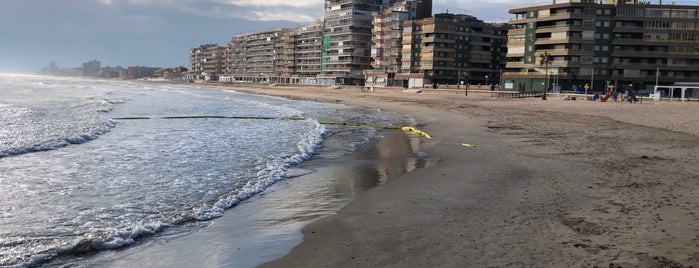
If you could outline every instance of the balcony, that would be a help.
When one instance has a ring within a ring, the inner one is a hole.
[[[559,44],[563,44],[574,43],[572,39],[571,41],[571,38],[537,38],[535,42],[536,45],[540,45]],[[594,40],[589,40],[592,42],[594,42]]]
[[[537,27],[536,32],[537,33],[541,33],[560,32],[566,32],[571,31],[574,27],[578,27],[577,26],[567,25],[555,25],[553,26],[549,26]]]
[[[615,58],[616,57],[620,57],[641,58],[668,58],[668,53],[666,52],[652,51],[646,51],[624,50],[615,50],[613,54]],[[685,56],[679,56],[682,58]]]
[[[524,68],[528,65],[523,62],[507,62],[506,67],[504,68],[511,69],[515,69]]]
[[[640,26],[617,26],[612,29],[612,31],[615,33],[641,33],[645,31],[644,27]]]
[[[641,44],[645,42],[643,39],[639,38],[614,38],[612,41],[612,45],[637,45]]]
[[[544,21],[559,20],[563,20],[573,18],[574,13],[570,12],[563,12],[559,13],[551,14],[547,16],[540,16],[538,19],[538,21]],[[580,13],[579,13],[577,14],[582,14]]]
[[[514,29],[510,29],[508,32],[509,37],[510,36],[515,35],[524,35],[526,33],[526,29],[524,28],[518,28]]]

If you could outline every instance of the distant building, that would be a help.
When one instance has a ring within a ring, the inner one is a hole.
[[[190,49],[190,70],[189,79],[196,80],[218,80],[218,76],[225,73],[226,59],[226,48],[218,46],[217,44],[205,44],[198,47]]]
[[[61,71],[61,68],[57,65],[55,61],[51,61],[48,66],[45,67],[41,69],[38,73],[41,75],[60,75]]]
[[[590,0],[573,0],[561,3],[554,1],[547,5],[537,5],[511,9],[510,13],[516,16],[509,21],[513,26],[508,35],[508,49],[506,70],[504,78],[509,86],[515,89],[522,83],[527,90],[542,91],[545,85],[559,85],[564,89],[583,88],[586,83],[591,90],[601,91],[611,85],[618,90],[636,90],[648,88],[656,83],[656,76],[660,84],[669,84],[673,82],[695,82],[699,80],[699,6],[663,5],[661,0],[652,5],[650,1],[620,0],[606,0],[602,2]],[[541,59],[546,52],[551,56],[548,73]]]
[[[107,66],[102,68],[101,69],[97,76],[101,78],[119,78],[124,68],[120,66],[112,67]]]
[[[181,66],[179,67],[175,67],[171,68],[163,69],[161,75],[163,79],[169,80],[180,79],[186,76],[188,72],[188,68]]]
[[[134,66],[133,67],[129,67],[121,72],[120,78],[123,79],[136,79],[153,77],[157,76],[155,74],[157,70],[161,69],[157,67]]]
[[[96,60],[92,60],[82,64],[82,76],[91,77],[97,77],[100,71],[101,65],[100,61]]]
[[[429,85],[446,83],[451,84],[461,83],[480,84],[499,84],[499,74],[505,65],[506,46],[505,42],[508,25],[501,23],[486,23],[472,16],[443,13],[430,18],[419,19],[410,21],[404,23],[401,73],[396,74],[396,79],[403,80],[406,87],[421,87]]]

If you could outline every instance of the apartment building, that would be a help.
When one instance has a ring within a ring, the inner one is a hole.
[[[404,22],[401,73],[396,74],[396,80],[403,80],[406,87],[420,87],[438,84],[454,84],[458,83],[476,85],[499,84],[500,72],[505,66],[507,24],[499,23],[486,23],[472,16],[443,13],[433,17]]]
[[[351,85],[364,83],[364,76],[363,71],[371,68],[372,23],[374,12],[378,12],[399,1],[395,0],[325,0],[325,8],[322,64],[322,72],[318,77],[320,83],[327,84],[340,84]]]
[[[279,34],[278,29],[273,31],[269,31],[261,32],[245,35],[246,43],[244,58],[246,65],[244,74],[242,78],[256,78],[263,82],[268,82],[274,71],[275,45],[276,40]]]
[[[238,35],[230,38],[226,46],[226,72],[225,70],[226,78],[226,82],[240,81],[244,80],[243,77],[247,75],[247,64],[246,57],[247,39],[244,37],[247,35]]]
[[[283,29],[278,32],[275,40],[273,53],[274,57],[274,72],[270,83],[290,83],[295,72],[296,30],[294,29]]]
[[[190,73],[186,78],[193,80],[218,80],[218,76],[222,75],[225,71],[226,61],[226,48],[218,46],[217,44],[205,44],[198,47],[190,49]]]
[[[510,13],[516,16],[509,21],[513,27],[508,34],[508,50],[505,76],[506,88],[517,89],[519,85],[524,85],[525,90],[543,90],[547,84],[550,90],[559,85],[563,90],[583,87],[586,83],[591,90],[600,91],[612,86],[617,90],[641,90],[655,85],[657,78],[658,84],[669,84],[675,82],[695,82],[699,80],[699,6],[664,4],[660,1],[608,0],[601,3],[591,0],[572,0],[564,2],[558,1],[550,4],[510,9]],[[542,54],[550,55],[548,67],[541,62]]]
[[[296,29],[295,40],[295,54],[294,52],[295,68],[291,83],[298,84],[317,84],[316,76],[322,72],[323,38],[323,22],[317,22],[309,25],[302,26]]]
[[[365,82],[366,85],[380,86],[391,86],[396,85],[395,74],[400,72],[401,64],[403,23],[410,20],[426,18],[431,16],[432,8],[432,0],[413,0],[411,1],[402,1],[395,3],[379,12],[373,13],[373,30],[371,51],[372,63],[372,69],[364,70]]]

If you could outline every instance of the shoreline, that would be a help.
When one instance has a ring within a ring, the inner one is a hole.
[[[694,211],[699,204],[694,195],[699,192],[698,162],[699,106],[694,103],[629,104],[579,101],[566,102],[555,98],[544,101],[531,99],[498,101],[446,92],[403,93],[396,89],[378,89],[376,93],[354,93],[350,89],[336,90],[317,88],[257,88],[235,89],[262,94],[339,102],[412,115],[435,139],[423,141],[423,150],[442,159],[438,166],[409,173],[386,185],[372,189],[334,215],[319,220],[304,228],[304,240],[288,255],[261,267],[436,266],[657,266],[684,267],[699,264],[699,218]],[[459,143],[474,143],[476,148],[463,148]]]
[[[389,182],[404,173],[433,164],[433,160],[427,156],[417,156],[419,137],[415,135],[408,135],[399,130],[387,130],[385,136],[369,144],[363,149],[348,155],[314,158],[290,168],[288,178],[278,182],[259,194],[230,209],[221,217],[203,223],[203,228],[174,230],[145,239],[138,244],[121,250],[100,252],[96,256],[84,259],[78,264],[99,267],[119,267],[146,266],[150,267],[197,266],[206,265],[220,267],[253,267],[283,256],[302,241],[301,228],[316,219],[334,214],[343,206],[352,201],[364,191]],[[335,138],[335,142],[341,142],[342,138]]]

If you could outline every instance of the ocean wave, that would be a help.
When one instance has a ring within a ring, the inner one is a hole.
[[[31,257],[22,263],[16,265],[13,267],[36,267],[49,262],[54,259],[66,256],[77,256],[89,254],[93,254],[100,251],[110,250],[123,248],[132,245],[140,238],[156,234],[170,225],[159,222],[154,222],[141,225],[136,225],[124,230],[117,230],[108,235],[105,235],[104,238],[95,238],[90,235],[86,238],[81,238],[73,242],[68,245],[44,251]],[[8,263],[0,262],[0,266]]]
[[[19,107],[9,106],[0,108],[0,125],[4,126],[0,131],[0,158],[58,149],[71,145],[81,144],[91,141],[108,132],[116,126],[116,122],[105,115],[114,109],[115,105],[125,102],[125,99],[110,99],[92,96],[81,100],[77,103],[65,106],[58,104],[52,107],[46,108]]]
[[[53,150],[72,145],[82,144],[96,139],[100,136],[110,131],[114,127],[116,126],[116,122],[110,119],[105,121],[98,125],[93,126],[85,133],[76,133],[71,136],[60,137],[37,141],[35,143],[21,144],[14,146],[11,146],[15,144],[9,144],[8,148],[3,148],[0,152],[0,158],[14,156],[31,153]]]
[[[279,157],[274,157],[260,161],[258,165],[259,171],[256,173],[255,178],[249,181],[242,187],[222,198],[211,206],[202,207],[195,209],[195,216],[198,221],[205,221],[220,217],[224,214],[225,210],[234,206],[265,190],[267,188],[277,182],[286,178],[286,173],[288,168],[309,159],[313,156],[315,150],[321,143],[327,128],[314,119],[305,119],[314,123],[315,127],[301,140],[297,144],[298,152],[292,155]]]
[[[68,245],[38,253],[26,260],[18,267],[33,267],[48,263],[58,258],[84,255],[109,250],[119,249],[133,245],[143,238],[158,234],[168,228],[175,227],[195,221],[208,221],[222,216],[225,210],[235,206],[257,194],[262,192],[273,184],[286,178],[286,174],[289,167],[299,164],[313,157],[316,148],[321,144],[327,128],[314,119],[305,119],[313,124],[313,128],[296,143],[297,151],[291,155],[271,157],[259,161],[254,178],[232,192],[222,197],[211,205],[197,207],[187,212],[174,212],[166,217],[160,217],[158,221],[153,219],[146,222],[129,224],[129,226],[109,231],[102,230],[82,235],[76,240]]]

